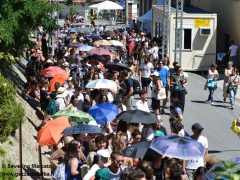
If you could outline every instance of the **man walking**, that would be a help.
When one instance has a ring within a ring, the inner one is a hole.
[[[195,140],[201,144],[202,144],[205,149],[205,153],[203,158],[198,158],[191,160],[186,161],[186,170],[189,180],[194,180],[194,175],[198,167],[204,167],[206,165],[206,161],[208,154],[208,142],[207,138],[202,135],[202,132],[204,128],[198,123],[196,123],[192,125],[193,136],[192,134],[191,138]]]

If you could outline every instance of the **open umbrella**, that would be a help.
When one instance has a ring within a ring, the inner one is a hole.
[[[96,46],[111,46],[112,44],[110,41],[106,40],[102,39],[104,40],[99,40],[94,42],[93,45]]]
[[[91,108],[88,112],[96,121],[98,124],[103,125],[104,125],[108,122],[114,120],[116,116],[118,113],[118,106],[114,104],[110,103],[99,103],[101,104],[97,104]]]
[[[68,46],[70,48],[78,48],[84,45],[85,44],[79,43],[69,43]]]
[[[92,30],[90,28],[86,27],[78,29],[78,32],[81,34],[85,34],[85,35],[93,33],[92,32]]]
[[[87,52],[93,49],[94,47],[87,45],[85,45],[83,46],[78,49],[79,51],[83,51]]]
[[[186,160],[190,160],[198,158],[203,158],[204,154],[204,147],[198,142],[188,137],[182,137],[175,135],[169,135],[167,136],[162,136],[154,139],[151,144],[150,148],[165,157],[176,158]]]
[[[86,88],[93,89],[116,89],[117,87],[116,83],[114,81],[105,79],[96,79],[98,80],[93,80],[88,83],[87,82]]]
[[[86,113],[82,111],[74,111],[70,110],[64,111],[66,110],[63,110],[59,111],[52,116],[53,117],[66,116],[71,118],[68,119],[72,122],[79,122],[77,123],[88,122],[94,120],[92,116],[87,113]]]
[[[58,66],[51,66],[47,68],[46,68],[43,70],[42,70],[40,74],[44,76],[45,77],[53,77],[58,74],[64,73],[66,71],[64,70]]]
[[[63,136],[62,131],[66,128],[70,126],[67,117],[59,117],[53,120],[49,120],[38,132],[37,136],[38,144],[41,146],[45,146],[57,144],[62,137]]]
[[[119,71],[126,70],[131,71],[131,69],[126,65],[122,63],[116,62],[110,62],[108,63],[104,66],[108,69]]]
[[[97,34],[91,34],[86,37],[89,38],[90,38],[94,40],[99,40],[103,38],[99,35]]]
[[[123,47],[123,43],[117,40],[110,40],[110,41],[114,47],[115,46]]]
[[[116,119],[119,119],[128,123],[138,123],[149,124],[158,123],[159,121],[156,115],[154,114],[139,110],[130,110],[128,111],[124,111],[117,116]]]
[[[63,134],[67,135],[76,134],[86,134],[90,133],[95,134],[103,133],[103,131],[100,127],[86,124],[78,124],[80,125],[69,127],[64,129]]]
[[[107,50],[103,48],[95,48],[91,50],[87,53],[89,54],[102,55],[112,55],[110,54],[112,53]]]
[[[51,92],[54,90],[54,86],[56,82],[59,82],[62,86],[67,79],[68,79],[69,75],[69,73],[65,72],[64,73],[58,74],[53,77],[50,81],[48,88],[48,91]]]
[[[124,156],[134,158],[143,158],[145,155],[149,147],[150,147],[151,141],[142,141],[142,142],[135,144],[131,146],[126,147],[122,152]]]

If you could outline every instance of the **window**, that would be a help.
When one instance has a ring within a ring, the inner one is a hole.
[[[183,34],[183,49],[187,50],[191,50],[192,48],[192,29],[184,29]]]

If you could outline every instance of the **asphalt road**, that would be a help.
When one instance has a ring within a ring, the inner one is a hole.
[[[208,90],[204,90],[205,79],[197,74],[189,73],[188,84],[187,86],[188,92],[186,99],[183,123],[186,131],[190,134],[192,133],[191,128],[192,124],[197,122],[201,124],[204,128],[203,135],[208,138],[209,144],[209,155],[215,155],[223,160],[227,160],[240,155],[240,139],[237,135],[232,132],[231,127],[232,122],[240,113],[239,109],[240,109],[239,99],[237,99],[237,103],[234,110],[231,110],[229,100],[225,103],[223,102],[222,93],[222,85],[215,91],[214,96],[215,105],[211,105],[206,102],[208,95]],[[164,114],[162,117],[164,125],[167,129],[169,133],[170,132],[168,120],[169,116]],[[137,103],[135,99],[133,104]],[[170,111],[166,110],[166,114]],[[169,106],[169,103],[166,105]],[[150,99],[149,102],[150,105]]]

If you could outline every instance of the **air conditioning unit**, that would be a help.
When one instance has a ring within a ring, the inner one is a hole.
[[[211,33],[211,29],[209,28],[200,28],[200,36],[209,36]]]

